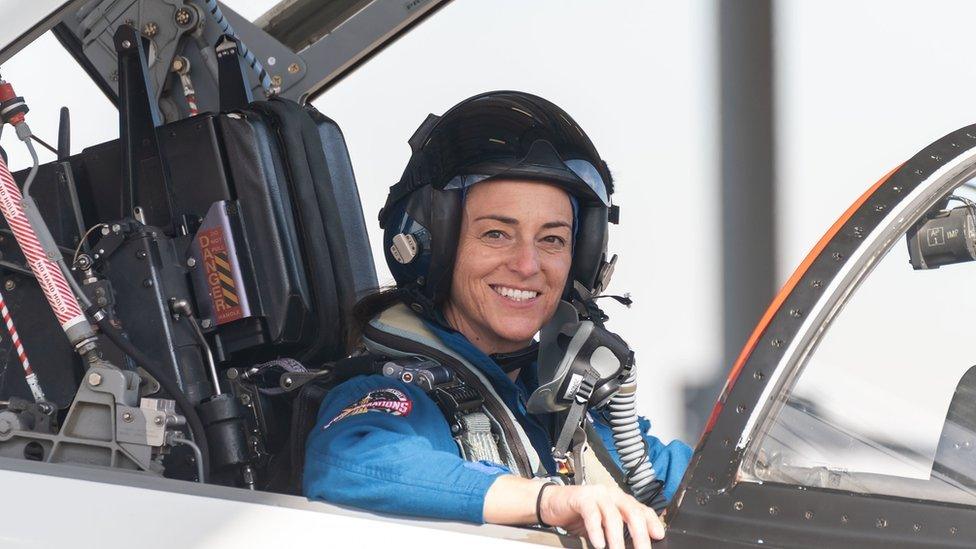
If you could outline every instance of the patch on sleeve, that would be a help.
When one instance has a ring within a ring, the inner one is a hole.
[[[412,409],[412,401],[402,391],[392,388],[388,388],[369,392],[365,397],[343,409],[338,415],[324,426],[323,430],[337,422],[348,417],[373,411],[386,413],[398,416],[408,416]]]

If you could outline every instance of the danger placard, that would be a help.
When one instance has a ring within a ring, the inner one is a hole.
[[[217,324],[222,324],[239,319],[244,316],[240,303],[239,290],[235,281],[232,266],[229,257],[226,241],[221,228],[203,229],[198,234],[198,241],[201,251],[209,294],[214,308]]]

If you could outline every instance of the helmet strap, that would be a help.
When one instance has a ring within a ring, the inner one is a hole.
[[[506,374],[525,368],[536,362],[538,356],[539,344],[536,340],[526,347],[509,353],[499,353],[491,354],[490,358],[496,362]]]
[[[417,314],[444,326],[449,327],[438,304],[432,298],[428,297],[422,289],[414,283],[407,287],[401,288],[401,300],[407,305]]]
[[[569,291],[569,302],[576,310],[580,320],[589,320],[602,327],[609,317],[595,302],[596,296],[579,282],[575,280]]]

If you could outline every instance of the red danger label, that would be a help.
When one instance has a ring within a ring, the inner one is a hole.
[[[243,318],[243,311],[240,305],[239,291],[234,280],[226,242],[222,231],[219,227],[199,231],[198,237],[205,270],[206,279],[210,297],[214,307],[217,324],[222,324]]]

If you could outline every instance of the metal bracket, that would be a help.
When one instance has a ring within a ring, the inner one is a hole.
[[[281,376],[279,383],[281,388],[286,392],[296,391],[312,380],[331,374],[332,370],[320,370],[312,372],[287,372]]]
[[[172,223],[173,200],[169,193],[170,187],[168,169],[156,133],[156,128],[161,125],[161,117],[149,82],[145,40],[131,25],[121,25],[114,35],[114,43],[118,57],[120,132],[122,167],[122,212],[130,214],[138,204],[142,207],[150,224],[168,228]]]
[[[308,68],[304,71],[296,71],[295,76],[301,76],[301,86],[290,87],[288,79],[284,81],[281,96],[296,100],[313,99],[406,32],[448,3],[448,0],[412,0],[401,2],[378,0],[359,2],[330,2],[325,5],[315,0],[296,0],[282,3],[254,22],[268,33],[300,53],[300,59]],[[255,51],[261,51],[260,46],[254,45],[246,35],[243,40]],[[349,11],[341,11],[344,5]]]
[[[183,417],[176,416],[171,403],[154,399],[143,399],[143,405],[139,407],[139,376],[133,372],[121,370],[107,363],[92,364],[88,369],[58,434],[16,427],[16,417],[7,412],[0,413],[0,420],[7,419],[7,429],[0,429],[0,456],[12,457],[52,463],[79,463],[161,474],[163,469],[156,459],[166,426],[182,424]]]

